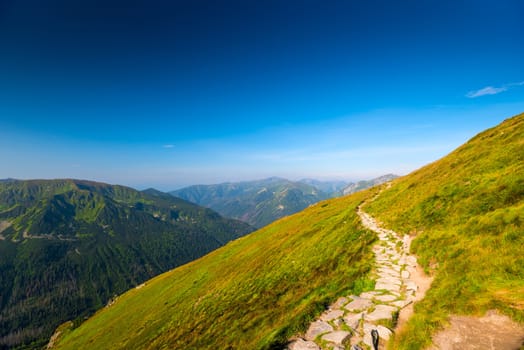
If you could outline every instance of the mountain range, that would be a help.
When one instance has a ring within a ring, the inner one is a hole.
[[[342,194],[345,195],[351,194],[371,187],[385,183],[394,179],[399,176],[392,174],[388,174],[369,180],[362,180],[355,183],[351,183],[346,186],[342,189]]]
[[[296,181],[275,177],[261,180],[209,185],[196,185],[169,192],[173,195],[212,209],[224,216],[244,221],[255,227],[263,227],[287,215],[291,215],[304,209],[309,206],[322,200],[358,191],[391,180],[397,176],[389,174],[367,181],[360,181],[356,183],[349,183],[342,181],[322,181],[311,179]]]
[[[362,226],[356,211],[366,201],[364,209],[380,219],[386,227],[415,236],[412,247],[426,271],[435,277],[425,299],[415,304],[414,314],[390,345],[395,349],[424,349],[430,345],[433,333],[444,326],[451,314],[479,315],[491,309],[496,309],[517,321],[524,322],[524,264],[522,250],[524,243],[524,113],[506,120],[498,126],[481,133],[447,156],[410,174],[392,181],[388,186],[376,187],[350,195],[320,202],[294,215],[283,218],[259,230],[232,242],[195,261],[150,279],[142,288],[131,290],[76,328],[73,323],[66,323],[57,329],[52,344],[54,349],[147,349],[170,348],[197,349],[282,349],[292,335],[304,332],[312,321],[340,296],[354,294],[373,288],[374,283],[369,272],[374,268],[371,247],[378,237]]]
[[[253,230],[250,226],[242,222],[223,218],[215,212],[153,189],[140,192],[127,187],[77,180],[41,180],[21,181],[9,179],[0,182],[0,347],[34,348],[43,345],[57,326],[67,320],[74,320],[76,325],[96,310],[105,305],[115,296],[158,274],[195,259]]]
[[[173,195],[203,206],[211,208],[224,216],[241,220],[259,228],[267,225],[279,218],[296,213],[312,204],[329,197],[327,194],[310,185],[298,182],[294,182],[284,179],[275,177],[262,180],[231,183],[225,183],[213,185],[197,185],[170,192]]]

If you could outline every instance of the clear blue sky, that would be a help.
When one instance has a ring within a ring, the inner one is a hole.
[[[391,172],[405,174],[448,153],[480,131],[524,110],[524,2],[517,0],[478,1],[462,0],[355,1],[267,0],[209,1],[7,0],[0,3],[0,178],[83,178],[144,188],[151,186],[168,191],[188,184],[243,180],[275,176],[297,179],[304,177],[355,180]]]

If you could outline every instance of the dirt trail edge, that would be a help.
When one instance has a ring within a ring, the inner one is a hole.
[[[413,303],[423,298],[431,283],[431,278],[427,277],[417,263],[416,257],[409,254],[409,247],[412,239],[407,235],[402,236],[391,230],[381,228],[373,217],[363,211],[361,205],[358,209],[358,214],[364,226],[378,234],[379,241],[374,245],[373,250],[375,257],[375,268],[373,274],[376,279],[375,289],[357,296],[351,295],[340,298],[327,309],[318,319],[311,323],[307,331],[304,335],[294,337],[288,346],[288,350],[310,350],[331,349],[336,350],[349,349],[356,345],[364,349],[373,347],[372,331],[376,330],[379,337],[379,349],[385,349],[387,342],[395,330],[397,324],[401,327],[413,312]]]

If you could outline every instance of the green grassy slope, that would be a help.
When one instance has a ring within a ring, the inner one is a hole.
[[[115,304],[102,310],[72,332],[65,332],[55,348],[62,349],[147,349],[167,348],[172,349],[261,349],[280,348],[292,334],[305,329],[309,321],[335,298],[351,291],[358,292],[372,283],[364,278],[372,265],[370,246],[376,236],[361,227],[355,208],[370,192],[365,192],[348,197],[318,203],[298,214],[280,220],[252,234],[232,242],[200,259],[150,280],[143,288],[131,290],[117,299]]]
[[[78,180],[52,180],[12,181],[0,182],[0,348],[15,346],[33,348],[43,345],[58,325],[67,320],[74,319],[78,322],[106,304],[110,298],[158,274],[197,258],[252,230],[247,224],[222,218],[217,213],[162,193],[151,191],[141,192],[125,187]]]
[[[435,278],[433,284],[424,301],[415,308],[416,313],[404,333],[397,337],[393,349],[419,349],[429,342],[431,332],[442,326],[448,314],[482,314],[486,309],[497,308],[519,321],[524,321],[524,113],[505,121],[500,125],[476,136],[446,157],[396,181],[392,187],[384,192],[366,209],[390,227],[401,232],[410,232],[417,235],[411,249],[419,255],[421,263],[429,270],[434,270]]]

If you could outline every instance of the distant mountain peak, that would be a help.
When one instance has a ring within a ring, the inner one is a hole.
[[[262,227],[284,216],[292,214],[305,208],[312,204],[330,197],[312,185],[292,181],[278,177],[271,177],[261,180],[245,181],[234,183],[226,183],[211,185],[196,185],[170,192],[170,194],[213,209],[224,216],[242,220],[256,227]]]

